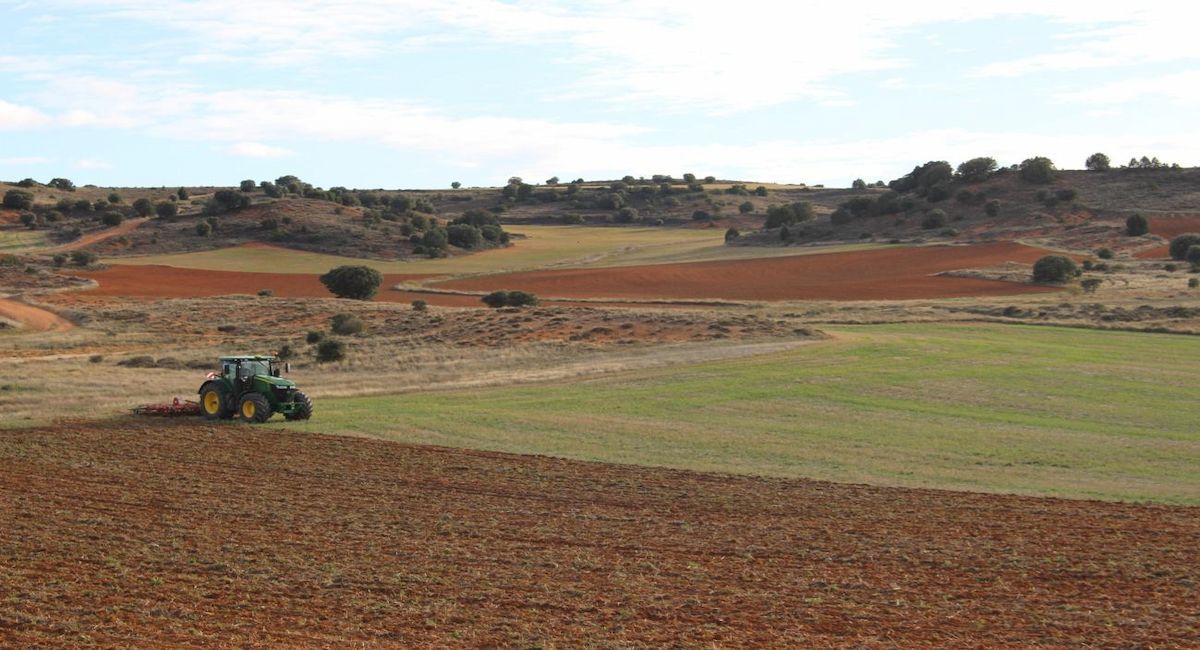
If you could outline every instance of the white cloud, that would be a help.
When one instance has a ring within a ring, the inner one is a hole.
[[[229,146],[226,150],[227,152],[237,156],[268,159],[273,158],[279,158],[292,155],[294,152],[286,148],[269,145],[257,142],[239,142]]]
[[[50,117],[35,108],[14,104],[0,99],[0,130],[11,130],[33,128],[48,125],[51,121]]]
[[[74,162],[74,166],[79,169],[88,170],[108,170],[112,168],[112,164],[104,160],[94,159],[81,159]]]
[[[1190,105],[1200,106],[1200,70],[1177,73],[1147,78],[1127,79],[1104,85],[1061,93],[1055,97],[1062,102],[1078,102],[1090,104],[1109,105],[1123,104],[1147,97],[1162,98]]]

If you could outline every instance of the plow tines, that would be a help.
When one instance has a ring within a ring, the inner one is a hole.
[[[188,400],[182,401],[176,397],[172,402],[168,403],[152,404],[146,404],[133,408],[132,412],[137,415],[172,417],[200,415],[200,408],[199,403]]]

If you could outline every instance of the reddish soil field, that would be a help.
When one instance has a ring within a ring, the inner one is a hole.
[[[814,647],[1195,647],[1200,645],[1200,509],[895,489],[717,475],[413,446],[234,425],[125,420],[0,432],[0,645],[428,647]]]
[[[94,296],[130,296],[171,298],[194,297],[207,297],[236,294],[254,294],[263,289],[271,289],[276,297],[333,297],[320,281],[318,275],[197,270],[162,266],[115,265],[103,271],[73,273],[96,281],[100,286],[85,293]],[[479,297],[436,294],[423,294],[393,291],[388,287],[432,276],[413,274],[384,274],[384,280],[376,299],[393,302],[409,302],[419,299],[442,306],[479,306]]]
[[[476,291],[518,289],[556,298],[784,300],[878,300],[1003,295],[1052,290],[1044,287],[975,278],[940,277],[935,274],[953,270],[990,267],[1007,262],[1031,263],[1047,252],[1034,248],[1009,242],[979,245],[897,248],[749,260],[527,272],[479,277],[440,283],[441,288]]]
[[[1192,215],[1188,216],[1164,217],[1154,217],[1149,219],[1150,233],[1169,239],[1185,233],[1200,233],[1200,215]],[[1145,259],[1160,259],[1169,257],[1169,248],[1167,244],[1137,252],[1134,257]]]

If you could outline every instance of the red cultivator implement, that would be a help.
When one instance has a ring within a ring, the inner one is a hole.
[[[200,406],[198,402],[187,400],[181,400],[176,397],[171,403],[145,404],[132,409],[132,412],[137,415],[169,417],[196,416],[201,414]]]

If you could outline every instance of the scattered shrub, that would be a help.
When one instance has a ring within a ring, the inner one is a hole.
[[[479,247],[482,243],[483,239],[480,229],[476,226],[464,223],[453,223],[445,228],[446,237],[448,244],[465,249],[471,249]]]
[[[314,330],[307,332],[305,341],[310,344],[314,344],[319,342],[324,339],[324,334],[319,331]]]
[[[257,188],[257,183],[253,180],[244,180],[240,182],[239,188],[241,192],[247,193],[252,192]]]
[[[1085,163],[1086,169],[1093,171],[1106,171],[1110,169],[1111,165],[1109,157],[1103,153],[1095,153],[1088,157]]]
[[[271,297],[274,295],[273,290],[269,289],[262,289],[257,292],[257,295],[261,297]]]
[[[1105,247],[1098,250],[1097,253],[1098,258],[1107,260],[1114,258],[1114,252],[1109,248]]]
[[[730,227],[726,232],[724,238],[725,241],[728,242],[738,239],[740,236],[740,231],[736,228]]]
[[[1024,160],[1019,167],[1019,177],[1026,182],[1036,184],[1048,184],[1053,182],[1057,171],[1053,163],[1049,158],[1039,156]]]
[[[997,164],[994,158],[988,157],[978,157],[966,161],[960,164],[957,169],[956,174],[959,180],[970,183],[977,183],[986,180],[997,169]]]
[[[1172,239],[1169,246],[1170,258],[1177,260],[1185,260],[1190,247],[1194,245],[1200,244],[1200,234],[1194,233],[1184,233]]]
[[[1128,236],[1140,236],[1149,233],[1149,226],[1147,218],[1140,213],[1135,213],[1126,219],[1125,229]]]
[[[1089,293],[1094,293],[1098,287],[1102,284],[1103,280],[1099,278],[1088,278],[1081,280],[1080,284],[1084,292]]]
[[[6,208],[21,210],[27,210],[32,208],[34,197],[31,193],[20,190],[8,190],[3,197],[3,206]]]
[[[1066,202],[1074,201],[1078,195],[1077,190],[1070,188],[1063,188],[1056,191],[1055,194],[1056,198],[1061,201]]]
[[[141,217],[148,217],[155,209],[153,204],[148,198],[139,198],[133,202],[132,207],[136,214]]]
[[[194,230],[197,235],[203,237],[207,237],[211,235],[213,231],[213,225],[207,221],[201,221],[196,224]]]
[[[1185,260],[1191,264],[1193,271],[1200,271],[1200,244],[1196,244],[1189,247],[1185,255]]]
[[[179,200],[188,200],[190,197],[190,193],[185,187],[181,187],[177,190],[176,195]]]
[[[1195,288],[1200,287],[1200,279],[1194,278],[1189,278],[1187,287],[1191,288]]]
[[[935,209],[926,213],[921,225],[922,229],[930,230],[945,227],[947,220],[946,213],[940,209]]]
[[[316,360],[321,363],[342,361],[345,357],[345,344],[339,340],[330,338],[321,341],[318,345],[316,351]]]
[[[370,267],[358,265],[343,265],[335,268],[320,276],[320,280],[330,292],[340,298],[367,300],[375,296],[382,281],[382,277],[379,272]]]
[[[426,301],[418,299],[411,302],[412,310],[420,312],[424,312],[428,310],[428,305]]]
[[[110,211],[104,213],[101,218],[102,223],[107,226],[114,227],[119,225],[123,222],[124,218],[120,212]]]
[[[1050,283],[1058,283],[1065,282],[1079,273],[1078,267],[1073,260],[1068,257],[1060,255],[1047,255],[1037,260],[1033,267],[1033,278],[1035,282]]]
[[[165,219],[173,217],[178,214],[178,207],[177,203],[169,201],[161,201],[155,207],[155,211],[158,216]]]
[[[68,259],[68,255],[65,253],[56,253],[52,258],[52,262],[55,267],[60,267],[64,266]]]
[[[492,308],[530,306],[538,304],[538,299],[534,294],[522,291],[508,291],[500,290],[488,294],[482,297],[482,301],[488,306]]]
[[[991,199],[985,205],[985,213],[990,217],[994,217],[999,214],[1001,205],[999,200],[995,199]]]
[[[361,333],[364,329],[364,325],[361,319],[354,314],[340,313],[333,316],[331,320],[331,331],[336,334],[343,335],[351,335]]]
[[[74,183],[68,179],[64,178],[55,178],[47,183],[48,186],[65,191],[75,191],[76,188]]]
[[[766,216],[765,228],[773,228],[811,220],[815,216],[811,203],[801,201],[789,204],[768,206]]]
[[[618,212],[616,216],[616,221],[619,223],[632,223],[636,221],[640,218],[639,212],[635,208],[629,207],[622,207]]]
[[[85,267],[90,266],[96,262],[98,258],[95,253],[87,250],[76,250],[71,253],[71,259],[72,263],[78,266]]]

